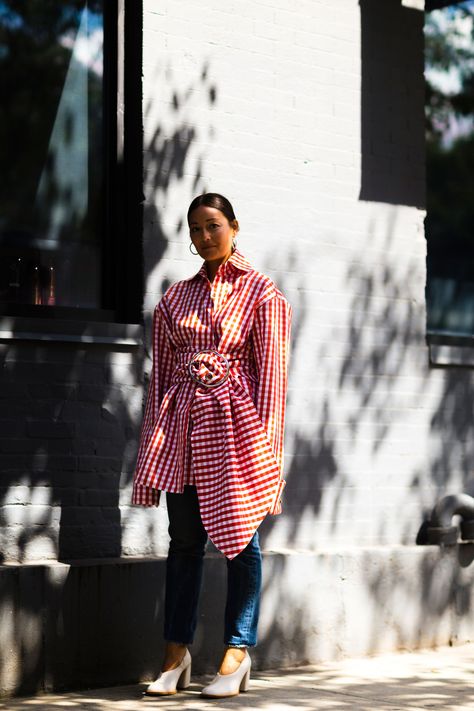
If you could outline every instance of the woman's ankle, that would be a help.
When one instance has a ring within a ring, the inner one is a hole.
[[[234,673],[239,667],[246,655],[246,647],[236,647],[230,646],[225,649],[218,672],[222,675]]]
[[[187,646],[186,644],[177,643],[173,642],[166,642],[165,650],[164,659],[162,667],[162,671],[169,671],[179,666],[183,659],[186,652]]]

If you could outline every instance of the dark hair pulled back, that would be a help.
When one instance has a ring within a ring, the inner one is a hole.
[[[191,213],[199,207],[202,206],[211,207],[219,210],[223,213],[230,223],[236,220],[233,208],[229,200],[221,194],[215,193],[205,193],[194,198],[189,207],[187,215],[188,224],[189,225]]]

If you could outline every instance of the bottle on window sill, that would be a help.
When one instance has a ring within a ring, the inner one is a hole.
[[[40,271],[38,266],[34,266],[34,286],[33,301],[34,305],[40,305],[43,303],[42,298],[40,278]]]
[[[50,271],[49,292],[48,295],[47,304],[51,306],[51,305],[55,305],[56,301],[55,292],[55,278],[54,267],[50,266]]]

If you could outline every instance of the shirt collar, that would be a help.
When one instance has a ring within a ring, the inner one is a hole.
[[[239,271],[246,272],[251,271],[253,268],[250,263],[242,253],[236,248],[232,254],[229,258],[219,269],[223,266],[231,266]],[[207,271],[204,261],[198,273],[194,276],[201,276],[207,278]]]

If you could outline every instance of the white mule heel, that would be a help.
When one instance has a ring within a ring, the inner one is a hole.
[[[162,672],[158,678],[147,687],[144,695],[152,696],[171,695],[176,693],[178,689],[184,689],[188,687],[190,683],[191,671],[191,656],[187,648],[185,654],[179,666],[174,669],[168,671]]]
[[[244,692],[248,690],[250,675],[251,659],[246,649],[246,654],[239,667],[236,671],[230,674],[222,675],[218,673],[212,682],[201,691],[201,696],[209,698],[224,698],[238,695],[240,691]]]

